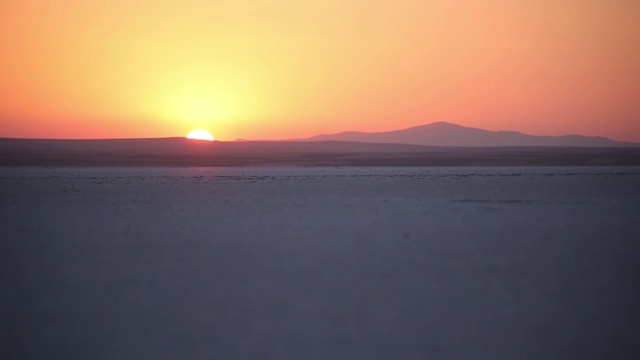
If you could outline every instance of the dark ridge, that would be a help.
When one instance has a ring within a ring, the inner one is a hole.
[[[322,141],[333,140],[378,143],[390,143],[441,146],[473,147],[524,146],[573,147],[640,147],[640,144],[616,141],[602,137],[592,137],[577,135],[549,136],[535,136],[513,131],[491,131],[475,128],[467,127],[445,122],[437,122],[423,125],[400,130],[371,133],[350,131],[333,134],[325,134],[312,137],[306,141]]]

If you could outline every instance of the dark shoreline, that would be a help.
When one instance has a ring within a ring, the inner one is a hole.
[[[177,138],[160,139],[69,140],[21,139],[0,139],[0,166],[62,166],[95,167],[129,166],[136,167],[195,167],[294,166],[640,166],[640,148],[518,147],[438,147],[397,144],[377,144],[332,141],[322,142],[254,141],[230,142],[200,142]]]

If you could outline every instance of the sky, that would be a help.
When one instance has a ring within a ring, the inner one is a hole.
[[[440,121],[493,130],[514,130],[537,135],[584,134],[640,143],[640,1],[634,0],[265,0],[54,0],[0,0],[0,137],[57,138],[115,138],[184,136],[196,127],[208,130],[218,139],[282,139],[345,131],[385,131]]]

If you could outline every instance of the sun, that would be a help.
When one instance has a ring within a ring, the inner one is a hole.
[[[188,139],[201,140],[214,141],[214,137],[208,132],[204,130],[192,130],[187,136]]]

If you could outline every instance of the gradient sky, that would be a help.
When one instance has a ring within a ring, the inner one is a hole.
[[[495,130],[515,130],[538,135],[582,134],[607,136],[615,139],[640,142],[640,0],[325,0],[321,1],[289,0],[104,0],[0,0],[0,137],[93,138],[182,136],[196,128],[208,129],[218,140],[291,138],[348,130],[383,131],[440,121]]]

